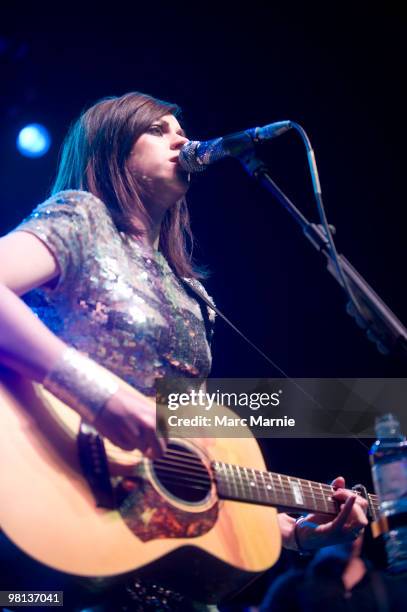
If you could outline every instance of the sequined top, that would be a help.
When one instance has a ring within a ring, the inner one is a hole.
[[[174,273],[161,253],[137,239],[118,231],[107,208],[102,201],[88,192],[71,190],[58,193],[39,206],[15,229],[33,233],[45,243],[54,255],[60,267],[60,275],[56,284],[35,289],[25,296],[25,300],[44,323],[59,337],[113,372],[146,395],[154,395],[155,379],[166,376],[206,377],[210,372],[211,358],[208,335],[198,300],[186,290],[184,284]],[[210,337],[213,321],[212,312],[209,308],[209,333]],[[192,283],[205,293],[201,284],[195,279]]]

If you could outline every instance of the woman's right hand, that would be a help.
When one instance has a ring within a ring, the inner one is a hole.
[[[121,386],[108,400],[95,420],[94,425],[97,430],[114,444],[126,450],[133,450],[137,448],[150,458],[154,458],[162,456],[166,448],[166,440],[162,437],[158,437],[156,433],[156,409],[154,400],[144,397],[141,393],[135,394]]]

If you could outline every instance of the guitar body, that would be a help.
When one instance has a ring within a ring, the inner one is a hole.
[[[202,495],[202,499],[184,499],[162,486],[150,462],[137,451],[124,451],[105,441],[111,475],[120,479],[130,477],[134,487],[125,502],[118,510],[99,509],[79,464],[76,438],[80,423],[79,415],[38,385],[4,369],[0,373],[0,527],[19,548],[41,563],[70,574],[89,577],[110,577],[133,573],[206,601],[217,601],[237,591],[275,563],[280,554],[281,540],[276,508],[239,502],[218,500],[214,482]],[[266,466],[255,438],[204,439],[179,440],[178,449],[200,459],[203,466],[214,460],[264,470]]]

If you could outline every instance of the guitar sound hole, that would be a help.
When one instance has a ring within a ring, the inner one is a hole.
[[[162,487],[173,496],[185,502],[196,503],[204,500],[207,496],[211,487],[211,481],[210,476],[206,467],[200,458],[191,450],[181,445],[170,443],[165,454],[161,459],[157,459],[153,461],[153,467],[155,475]]]

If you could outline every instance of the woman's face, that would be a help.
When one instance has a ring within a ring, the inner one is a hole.
[[[184,196],[189,186],[189,176],[181,167],[178,162],[179,153],[181,148],[188,140],[177,119],[173,115],[168,114],[155,121],[151,125],[146,132],[141,135],[134,144],[127,163],[128,169],[135,175],[142,186],[148,199],[162,206],[168,207]]]

